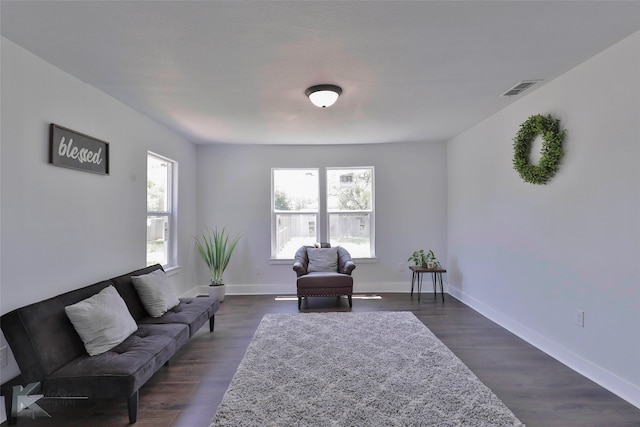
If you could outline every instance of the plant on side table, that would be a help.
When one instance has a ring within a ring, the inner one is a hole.
[[[414,251],[407,261],[413,261],[415,265],[425,268],[436,268],[440,267],[440,263],[437,260],[433,251],[431,250],[425,253],[424,249],[419,249],[421,250]]]
[[[431,249],[427,254],[427,268],[428,268],[432,269],[441,268],[441,264],[440,263],[436,258],[435,254]]]
[[[211,276],[211,282],[209,286],[209,292],[211,296],[217,296],[219,301],[223,303],[226,290],[222,276],[230,261],[231,256],[241,236],[237,235],[231,242],[225,227],[220,230],[217,227],[212,229],[208,228],[202,232],[200,238],[195,238],[197,248],[201,257],[209,269]]]

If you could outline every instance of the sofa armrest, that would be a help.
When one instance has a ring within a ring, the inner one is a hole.
[[[296,272],[297,276],[298,277],[299,277],[308,273],[307,272],[306,268],[301,261],[295,261],[293,265],[293,270]]]

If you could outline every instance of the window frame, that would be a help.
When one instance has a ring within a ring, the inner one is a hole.
[[[277,260],[290,259],[294,258],[277,258],[278,249],[277,246],[277,216],[283,212],[296,215],[315,215],[315,239],[317,240],[319,237],[320,222],[322,217],[321,214],[321,208],[322,202],[320,190],[321,182],[321,169],[312,167],[306,168],[271,168],[271,222],[271,259]],[[276,212],[275,205],[276,196],[275,185],[275,176],[277,171],[314,171],[318,176],[318,209],[314,212],[303,210],[296,210],[280,211]]]
[[[316,242],[330,242],[330,215],[334,214],[345,213],[367,213],[369,216],[369,255],[365,257],[353,257],[365,260],[373,260],[376,258],[375,243],[375,166],[325,166],[321,167],[271,167],[271,222],[270,226],[271,230],[271,258],[272,262],[289,261],[293,259],[293,255],[289,258],[278,257],[277,242],[277,226],[276,221],[277,215],[282,213],[282,211],[276,212],[275,205],[275,179],[276,171],[286,170],[315,171],[318,173],[318,209],[316,213]],[[350,169],[354,170],[363,169],[367,169],[371,171],[371,206],[370,210],[345,211],[333,210],[328,209],[328,176],[327,171],[332,170],[348,170]],[[305,211],[286,211],[295,214],[312,214],[311,212]],[[315,242],[308,242],[311,244]]]
[[[147,221],[147,225],[150,217],[166,217],[169,225],[169,231],[165,237],[167,244],[167,262],[161,265],[166,270],[178,267],[178,255],[177,244],[178,240],[177,227],[177,213],[178,209],[177,202],[178,199],[177,194],[178,165],[177,161],[151,151],[147,151],[147,168],[146,172],[147,178],[146,182],[149,183],[149,159],[152,158],[168,164],[170,169],[167,174],[167,185],[166,204],[167,210],[148,210],[149,193],[147,188],[146,195],[147,211],[146,215]],[[149,265],[149,253],[146,249],[146,264]],[[147,233],[145,233],[146,246],[148,242],[147,237]]]
[[[370,230],[369,235],[369,241],[370,245],[369,250],[369,256],[365,257],[356,257],[354,258],[368,259],[372,259],[376,258],[375,243],[375,170],[374,166],[352,166],[348,167],[325,167],[325,211],[326,217],[325,228],[327,236],[325,241],[330,242],[330,214],[336,214],[345,213],[357,215],[358,214],[369,214],[369,226]],[[371,170],[371,206],[369,210],[347,210],[329,209],[328,204],[328,176],[327,172],[330,170]]]

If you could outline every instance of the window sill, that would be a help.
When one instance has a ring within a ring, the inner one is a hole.
[[[180,273],[180,266],[178,265],[179,266],[163,267],[165,271],[166,275],[170,277],[176,275]]]
[[[291,265],[296,260],[292,259],[274,259],[272,258],[268,260],[269,264],[274,265]],[[378,259],[374,257],[375,258],[354,258],[352,259],[355,264],[359,264],[358,263],[362,264],[377,263]]]
[[[373,257],[371,258],[353,258],[353,262],[357,264],[359,263],[361,264],[365,264],[369,263],[374,264],[372,263],[377,263],[378,261],[377,257]]]

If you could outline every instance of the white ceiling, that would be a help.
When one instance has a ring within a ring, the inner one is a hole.
[[[499,96],[521,80],[544,79],[524,95],[640,29],[640,2],[634,1],[268,1],[88,1],[0,1],[0,33],[45,60],[198,143],[323,144],[447,140],[518,99]],[[312,105],[303,93],[308,86],[326,83],[338,84],[344,92],[334,107],[322,110]]]

